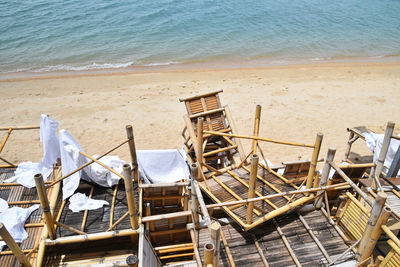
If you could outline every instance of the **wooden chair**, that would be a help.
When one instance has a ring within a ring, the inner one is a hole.
[[[198,118],[202,117],[204,119],[203,128],[204,131],[214,131],[226,133],[235,133],[236,131],[229,108],[221,105],[218,93],[222,93],[222,89],[204,94],[181,99],[180,102],[184,102],[187,110],[187,115],[184,115],[185,127],[182,133],[184,140],[184,145],[191,164],[197,160],[197,146]],[[222,168],[234,164],[237,152],[242,161],[245,157],[240,140],[235,139],[223,136],[215,136],[203,134],[203,144],[202,149],[203,163],[216,169]]]

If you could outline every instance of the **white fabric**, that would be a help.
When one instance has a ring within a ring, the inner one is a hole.
[[[8,209],[9,207],[7,201],[1,198],[0,199],[0,213],[1,213]]]
[[[63,200],[71,196],[75,192],[79,185],[81,177],[85,177],[87,181],[95,183],[105,187],[111,187],[119,182],[120,177],[113,173],[112,173],[97,163],[93,163],[83,169],[87,176],[82,176],[82,170],[79,171],[67,178],[63,182]],[[75,170],[90,161],[89,159],[79,153],[79,152],[83,150],[76,140],[69,134],[69,132],[63,129],[59,131],[62,170],[63,176]],[[100,159],[100,161],[119,173],[122,173],[123,164],[126,164],[117,156],[106,156]],[[95,154],[94,158],[98,158]]]
[[[40,133],[40,139],[43,144],[43,157],[39,164],[39,168],[44,168],[51,169],[53,165],[57,160],[60,156],[59,140],[57,136],[57,130],[59,123],[53,120],[46,115],[42,114],[41,116]]]
[[[383,144],[384,134],[366,133],[361,134],[365,137],[367,144],[368,148],[374,153],[373,158],[373,162],[376,163],[378,162],[379,155]],[[392,138],[390,142],[390,143],[386,157],[384,162],[384,166],[383,171],[386,173],[388,169],[389,169],[395,155],[400,145],[400,141]],[[400,172],[396,175],[400,175]]]
[[[101,208],[105,205],[109,205],[109,203],[108,202],[104,200],[100,200],[90,199],[85,194],[81,193],[75,193],[75,194],[71,196],[69,200],[70,204],[69,205],[69,209],[74,212],[77,212],[85,210],[94,210],[100,208]]]
[[[189,170],[187,165],[184,159],[178,150],[174,149],[170,149],[166,150],[137,150],[137,158],[139,167],[139,171],[145,182],[146,183],[158,183],[175,182],[183,179],[185,180],[189,180]]]
[[[88,175],[91,181],[96,183],[104,187],[111,187],[119,182],[120,177],[100,165],[101,164],[94,163],[88,168],[83,169]],[[112,169],[121,174],[123,171],[123,165],[126,163],[117,156],[106,156],[98,160],[103,163]],[[92,157],[96,158],[99,156],[95,155]]]
[[[65,175],[70,173],[78,168],[88,162],[87,158],[80,154],[79,151],[83,151],[79,144],[76,141],[65,129],[59,131],[60,148],[61,158],[62,174]],[[63,200],[71,196],[79,186],[82,169],[63,180]]]
[[[28,219],[32,212],[39,208],[39,204],[37,204],[25,209],[18,207],[9,208],[4,211],[0,214],[0,222],[2,222],[10,234],[17,243],[21,242],[28,238],[28,233],[25,231],[24,226],[25,221]],[[0,250],[2,250],[5,244],[5,241],[0,241]]]
[[[27,188],[31,188],[35,186],[35,183],[33,178],[35,174],[41,173],[45,181],[48,178],[52,171],[52,166],[60,156],[59,146],[58,144],[59,142],[56,133],[58,126],[58,122],[54,121],[46,115],[42,114],[41,118],[40,131],[40,139],[43,144],[43,157],[39,163],[25,162],[19,164],[14,174],[14,176],[4,181],[8,183],[15,182],[19,183]]]

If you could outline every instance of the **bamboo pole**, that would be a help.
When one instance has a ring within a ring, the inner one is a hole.
[[[297,258],[288,241],[285,235],[279,226],[275,219],[273,219],[273,222],[279,234],[291,257],[296,265],[296,266],[300,267],[301,265]]]
[[[53,217],[51,213],[44,183],[43,178],[41,174],[36,174],[34,177],[36,187],[40,201],[43,212],[45,219],[46,227],[48,231],[49,235],[52,240],[56,238],[56,235],[54,225]]]
[[[267,259],[266,259],[259,243],[257,240],[255,235],[253,234],[252,233],[252,238],[254,242],[256,248],[264,265],[264,267],[269,267],[269,265]]]
[[[304,217],[299,213],[298,212],[298,216],[300,220],[312,238],[324,256],[328,262],[329,263],[333,262],[332,261],[328,253],[323,246],[314,233],[312,229],[308,224]]]
[[[228,243],[223,232],[223,229],[221,228],[220,234],[227,256],[231,267],[236,267],[231,251]]]
[[[131,158],[131,160],[132,164],[131,164],[134,174],[134,181],[137,182],[138,182],[139,176],[139,172],[137,158],[136,149],[134,140],[134,136],[133,132],[132,127],[131,125],[127,125],[126,128],[126,130],[128,142]]]
[[[114,188],[112,202],[110,213],[110,219],[109,226],[110,228],[113,224],[114,220],[114,215],[115,203],[118,190],[119,184],[116,184]]]
[[[213,266],[213,259],[215,248],[215,246],[211,243],[206,243],[204,246],[204,266],[206,267]]]
[[[314,196],[310,195],[311,196],[306,196],[299,199],[280,208],[276,210],[274,210],[260,218],[251,224],[247,224],[245,225],[245,229],[246,231],[251,229],[263,223],[264,222],[274,218],[296,207],[303,205],[308,202],[312,200],[313,200]]]
[[[387,198],[386,194],[382,192],[378,192],[374,203],[371,210],[370,216],[368,220],[367,225],[362,236],[358,250],[358,261],[362,261],[370,256],[374,248],[377,241],[376,237],[376,233],[381,231],[381,226],[382,222],[385,224],[391,212],[387,211],[388,214],[385,213],[381,215],[383,209]],[[384,222],[379,218],[384,214],[383,218]],[[379,221],[380,225],[377,225]]]
[[[213,242],[215,248],[213,258],[213,267],[218,267],[219,265],[220,247],[220,238],[221,226],[219,222],[212,222],[209,228],[211,235],[211,239]]]
[[[82,235],[86,234],[85,232],[81,231],[70,226],[64,224],[60,222],[56,221],[55,224],[58,226],[70,231],[75,233],[78,234]]]
[[[387,124],[384,137],[383,142],[376,167],[374,177],[373,183],[371,187],[372,187],[372,189],[376,190],[378,186],[380,191],[383,191],[382,187],[379,181],[379,178],[383,169],[384,163],[388,150],[393,133],[395,124],[394,123],[394,122],[389,121]]]
[[[88,210],[87,209],[84,211],[84,215],[82,221],[81,227],[81,231],[84,232],[85,227],[87,219],[88,214]],[[94,188],[92,185],[91,188],[88,198],[89,199],[91,199],[93,195],[94,189]]]
[[[5,166],[8,167],[16,167],[18,166],[14,164],[2,157],[0,157],[0,161],[1,160],[10,165],[11,166]]]
[[[274,140],[274,139],[260,137],[250,136],[241,135],[235,134],[231,134],[213,131],[206,131],[208,130],[202,132],[205,134],[209,134],[214,135],[231,137],[236,138],[248,139],[262,141],[278,144],[296,146],[303,147],[314,148],[314,145],[298,143],[294,142],[290,142],[278,140]]]
[[[134,235],[139,234],[140,230],[138,229],[135,230],[131,229],[127,229],[123,230],[115,231],[96,233],[92,234],[78,235],[58,238],[54,240],[46,239],[44,243],[48,246],[58,245],[69,244],[85,242],[92,241],[100,240],[109,239],[116,237],[130,236]]]
[[[62,181],[72,175],[78,172],[84,168],[95,162],[94,160],[91,160],[68,174],[67,174],[60,178],[52,182],[48,185],[45,187],[48,188]],[[96,160],[100,160],[100,159],[114,151],[129,141],[130,140],[125,140],[125,141],[113,148],[106,152],[100,156],[96,158]]]
[[[368,195],[361,190],[344,172],[340,169],[340,167],[333,162],[330,162],[330,164],[336,171],[345,181],[349,183],[349,185],[365,200],[371,207],[373,204],[372,200],[368,197]]]
[[[201,259],[198,249],[196,235],[195,236],[195,231],[192,229],[190,229],[190,235],[192,240],[194,251],[195,258],[197,266],[197,267],[201,267],[202,266]]]
[[[309,170],[307,178],[306,187],[308,189],[312,187],[313,185],[313,179],[315,174],[316,166],[318,160],[318,156],[320,151],[321,143],[322,143],[323,135],[322,133],[318,133],[316,138],[313,152]]]
[[[198,203],[203,214],[203,219],[206,223],[206,224],[208,227],[211,223],[211,219],[208,213],[208,211],[203,198],[196,176],[193,177],[195,177],[192,181],[194,187],[193,190],[196,194],[197,195]],[[198,167],[197,163],[193,163],[191,166],[192,170],[192,174],[196,168],[197,170],[198,168]],[[199,172],[198,170],[197,174]]]
[[[194,181],[198,182],[198,169],[197,164],[192,164],[191,171],[191,207],[194,225],[195,227],[195,229],[197,229],[199,225],[199,212],[200,214],[199,204],[198,200],[197,191],[195,190]]]
[[[5,136],[1,144],[0,145],[0,153],[1,153],[11,133],[13,129],[11,128],[9,128],[8,131]],[[9,164],[8,161],[7,163]]]
[[[248,199],[254,198],[255,192],[256,181],[258,168],[258,159],[259,161],[258,155],[254,154],[253,154],[250,161],[251,161],[250,177],[248,195]],[[251,223],[252,225],[253,218],[252,220],[253,214],[254,202],[251,202],[247,204],[247,210],[246,223],[250,225]]]
[[[197,121],[197,161],[199,165],[198,167],[200,172],[201,170],[202,172],[202,165],[204,161],[203,156],[203,135],[204,119],[203,117],[199,117]],[[199,175],[198,177],[200,177]]]
[[[325,186],[326,186],[328,179],[329,174],[330,172],[331,166],[329,163],[333,161],[335,156],[336,150],[335,148],[329,148],[327,154],[327,155],[323,169],[319,185],[320,187]],[[314,204],[317,209],[320,209],[322,205],[323,196],[321,191],[317,193],[317,196],[315,201]]]
[[[256,109],[254,122],[253,135],[254,137],[258,137],[259,131],[260,122],[261,110],[261,106],[257,104]],[[252,153],[255,154],[256,154],[257,150],[258,139],[253,139],[252,146]]]
[[[125,187],[128,206],[129,211],[129,215],[132,229],[138,229],[138,220],[137,215],[136,202],[133,185],[132,175],[131,168],[129,164],[124,164],[123,167],[123,171]]]
[[[229,126],[233,134],[234,132],[234,135],[237,131],[237,129],[232,117],[232,115],[229,107],[227,105],[225,106],[224,106],[226,118],[229,124]],[[242,144],[240,139],[236,139],[235,142],[238,146],[238,151],[241,162],[242,161],[244,160],[245,155]]]
[[[358,135],[356,139],[352,139],[354,138],[354,132],[352,131],[350,131],[349,138],[347,144],[345,154],[345,158],[343,159],[347,160],[349,157],[351,149],[351,147],[353,143],[357,138],[358,140]]]
[[[28,259],[12,237],[6,228],[3,223],[0,222],[0,234],[3,240],[3,242],[4,240],[9,248],[10,248],[14,255],[20,263],[21,264],[24,266],[31,267],[31,265]]]
[[[207,205],[208,209],[227,206],[231,206],[241,204],[246,204],[250,202],[253,202],[267,199],[271,199],[281,197],[284,195],[302,194],[307,193],[312,193],[325,190],[331,191],[330,190],[346,189],[349,188],[347,181],[346,183],[331,185],[323,187],[308,189],[292,191],[285,192],[274,194],[269,195],[261,197],[256,197],[256,198],[240,200],[236,201],[232,201]]]
[[[20,126],[16,127],[0,127],[0,131],[7,131],[11,129],[14,130],[25,130],[36,129],[40,129],[40,126]]]

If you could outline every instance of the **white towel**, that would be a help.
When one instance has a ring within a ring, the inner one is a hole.
[[[74,212],[77,212],[85,210],[94,210],[102,207],[105,205],[109,205],[109,203],[108,202],[104,200],[100,200],[90,199],[85,194],[81,193],[75,193],[75,194],[71,196],[69,200],[70,204],[69,205],[69,209]]]

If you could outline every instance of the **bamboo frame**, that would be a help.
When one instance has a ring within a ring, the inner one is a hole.
[[[124,164],[123,167],[123,174],[125,186],[127,200],[129,213],[130,221],[132,229],[138,229],[138,222],[136,205],[136,201],[134,193],[133,182],[131,168],[129,164]]]
[[[256,248],[262,261],[264,265],[264,267],[269,267],[268,261],[267,261],[261,248],[258,241],[257,240],[255,235],[253,234],[252,233],[252,238]]]
[[[200,210],[199,205],[197,193],[197,191],[194,184],[194,181],[198,182],[198,168],[197,164],[192,164],[191,167],[191,207],[193,220],[195,229],[197,229],[199,226],[199,214]]]
[[[79,234],[85,233],[84,232],[84,231],[87,219],[88,214],[88,210],[86,210],[85,209],[83,218],[82,220],[81,229],[80,229],[82,233]],[[94,189],[94,188],[92,185],[90,191],[88,198],[91,199],[93,195]]]
[[[6,228],[3,223],[0,222],[0,234],[2,238],[6,243],[7,245],[11,250],[14,255],[17,259],[23,266],[30,267],[32,266],[22,250],[20,248],[14,240]]]

